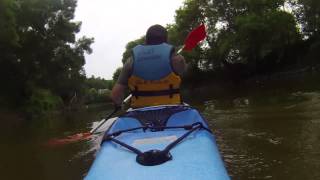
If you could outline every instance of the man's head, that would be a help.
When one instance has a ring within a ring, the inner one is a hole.
[[[146,44],[149,45],[154,45],[163,43],[167,42],[167,31],[163,26],[159,25],[153,25],[147,30],[146,37]]]

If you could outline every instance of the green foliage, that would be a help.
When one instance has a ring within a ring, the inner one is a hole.
[[[308,63],[312,65],[319,62],[316,60],[319,55],[318,46],[320,38],[319,32],[320,24],[320,1],[316,0],[185,0],[182,6],[176,11],[175,22],[167,26],[169,34],[169,42],[176,46],[181,47],[189,32],[203,22],[207,28],[207,39],[191,52],[182,52],[190,66],[185,77],[189,83],[195,83],[202,79],[208,79],[207,76],[216,76],[210,79],[218,77],[225,78],[238,81],[238,80],[262,73],[268,73],[290,67]],[[130,56],[130,52],[132,47],[139,43],[141,39],[137,39],[128,43],[127,48],[124,54],[123,63]],[[119,76],[119,69],[115,72],[114,79]]]
[[[113,81],[111,80],[106,80],[102,78],[98,77],[99,78],[95,78],[94,76],[89,77],[91,78],[86,79],[86,85],[88,89],[94,88],[95,89],[107,89],[111,90],[113,85]]]
[[[301,26],[303,34],[309,38],[315,36],[319,37],[320,35],[320,1],[318,0],[289,0],[289,4],[291,5],[294,15],[295,13],[296,18]]]
[[[110,96],[111,92],[111,90],[107,89],[105,89],[101,90],[103,89],[98,90],[94,88],[90,88],[90,90],[89,88],[86,94],[85,103],[88,104],[99,103],[103,103],[108,101],[111,102]]]
[[[308,50],[307,54],[306,56],[308,60],[311,64],[313,66],[317,64],[319,64],[319,59],[320,45],[320,41],[317,41],[313,43]]]
[[[2,83],[2,87],[0,91],[0,96],[4,97],[13,104],[19,106],[33,101],[35,91],[45,89],[51,92],[53,96],[58,96],[62,98],[63,102],[68,103],[75,93],[82,96],[85,92],[84,88],[85,74],[83,67],[85,63],[84,53],[92,53],[90,46],[93,42],[92,38],[83,37],[77,40],[74,35],[80,31],[81,23],[73,21],[77,0],[25,0],[21,1],[9,0],[0,0],[0,6],[0,79]],[[47,95],[40,95],[35,98],[45,98]]]
[[[196,49],[192,53],[184,54],[191,66],[195,66],[203,71],[220,71],[224,69],[226,72],[232,69],[234,76],[238,76],[234,67],[246,67],[245,71],[249,71],[256,74],[260,65],[266,66],[266,61],[272,61],[272,66],[281,61],[286,48],[299,41],[301,37],[298,30],[296,21],[293,15],[283,10],[284,0],[239,0],[235,1],[231,0],[191,0],[185,2],[183,6],[176,12],[176,24],[171,25],[171,30],[176,38],[183,39],[183,37],[201,22],[205,22],[208,35],[204,44]],[[273,58],[269,58],[271,55]],[[242,64],[241,66],[236,64]]]
[[[112,80],[106,80],[102,78],[99,77],[95,78],[94,76],[90,76],[92,77],[86,79],[85,82],[85,91],[84,102],[85,104],[100,103],[111,101],[110,96],[111,90],[114,84],[114,81]]]
[[[262,60],[270,53],[274,50],[283,48],[287,46],[296,42],[299,38],[299,34],[294,20],[292,16],[286,12],[280,11],[269,11],[261,16],[254,14],[250,14],[237,17],[235,21],[236,30],[235,37],[235,45],[239,52],[241,60],[250,63],[251,60],[253,63],[257,63],[256,61]]]
[[[0,48],[1,50],[7,46],[14,46],[18,45],[18,36],[15,28],[16,22],[14,16],[14,4],[12,0],[1,0],[0,3]]]
[[[25,105],[26,111],[27,112],[31,114],[35,114],[39,115],[52,110],[62,107],[63,103],[62,99],[58,96],[52,94],[50,90],[44,89],[34,89],[34,91],[30,94],[32,94],[28,100]]]
[[[175,40],[179,43],[177,44],[182,44],[190,31],[204,21],[205,17],[204,16],[203,8],[205,5],[205,1],[199,0],[189,0],[184,2],[183,6],[176,10],[175,22],[176,26],[173,26],[176,28],[175,31],[180,33],[176,33],[177,37],[171,37],[173,41]],[[175,30],[170,30],[173,31]]]

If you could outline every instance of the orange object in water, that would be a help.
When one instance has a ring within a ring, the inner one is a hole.
[[[117,107],[116,107],[113,112],[108,115],[98,126],[89,132],[81,133],[80,133],[73,135],[68,136],[65,138],[56,138],[49,140],[46,144],[46,146],[52,146],[50,147],[56,146],[68,144],[90,139],[92,136],[96,131],[98,129],[110,118],[121,108]],[[127,97],[126,100],[128,99]]]
[[[63,145],[85,140],[90,139],[92,134],[90,132],[86,132],[84,133],[80,133],[68,136],[67,137],[62,139],[56,138],[49,140],[47,144],[45,145],[52,146],[56,146]]]

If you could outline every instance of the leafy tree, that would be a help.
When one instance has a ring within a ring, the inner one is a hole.
[[[95,78],[94,76],[90,76],[92,77],[86,79],[86,82],[87,88],[102,89],[107,89],[111,90],[113,81],[111,80],[106,80],[103,78],[99,78],[101,77]]]
[[[26,102],[38,92],[37,88],[50,91],[42,94],[53,94],[62,97],[64,102],[68,102],[76,91],[79,95],[83,90],[83,85],[85,78],[85,73],[83,67],[85,62],[84,53],[91,53],[90,43],[93,43],[93,39],[84,37],[76,40],[75,35],[80,29],[81,23],[73,21],[76,4],[76,0],[26,0],[22,1],[8,0],[2,0],[0,3],[0,47],[1,51],[0,60],[0,76],[3,87],[0,93],[0,97],[7,97],[7,101],[15,102],[20,105]]]
[[[21,78],[20,74],[22,73],[18,72],[19,68],[19,64],[20,60],[15,53],[15,49],[20,47],[18,33],[16,27],[17,22],[15,17],[16,15],[15,10],[15,6],[14,1],[10,0],[1,0],[0,3],[0,64],[0,80],[1,84],[0,93],[0,104],[5,104],[5,106],[16,103],[11,102],[12,98],[13,96],[16,102],[22,95],[17,89],[23,88],[23,78]]]
[[[207,44],[194,52],[194,58],[191,57],[192,65],[199,66],[203,69],[219,69],[222,67],[227,68],[236,63],[246,64],[256,70],[258,64],[262,61],[275,50],[283,49],[287,46],[295,42],[300,38],[294,17],[280,8],[284,5],[284,0],[263,0],[259,1],[253,0],[239,0],[235,1],[231,0],[214,0],[210,1],[204,0],[185,1],[184,6],[177,11],[176,21],[176,25],[172,25],[173,27],[178,26],[178,28],[185,29],[190,31],[189,24],[193,24],[194,27],[201,22],[205,22],[208,30]],[[184,34],[182,30],[177,30],[180,34]],[[281,52],[277,59],[281,61]]]
[[[301,26],[302,31],[307,38],[312,37],[319,37],[320,33],[320,1],[316,0],[289,0],[288,3],[294,14],[295,14],[296,18]]]
[[[15,28],[16,24],[15,18],[14,15],[14,4],[12,0],[1,0],[0,3],[0,46],[1,50],[5,50],[3,48],[15,46],[19,45],[18,44],[18,36]],[[0,51],[3,52],[7,52],[5,51]],[[2,56],[1,60],[3,58]]]
[[[185,0],[182,6],[176,11],[175,22],[167,26],[169,33],[169,42],[177,46],[182,45],[189,32],[203,22],[207,28],[207,36],[206,40],[191,52],[182,52],[189,64],[188,82],[197,82],[205,77],[213,75],[216,77],[226,77],[230,79],[241,79],[261,73],[266,73],[270,72],[294,65],[302,60],[311,59],[313,65],[315,63],[319,47],[319,2],[316,0]],[[129,42],[125,54],[126,59],[131,49],[136,41]]]

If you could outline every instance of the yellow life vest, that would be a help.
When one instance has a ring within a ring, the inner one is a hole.
[[[136,46],[133,50],[133,71],[132,75],[128,78],[128,85],[130,90],[132,94],[131,103],[131,107],[136,108],[151,106],[181,104],[181,100],[180,89],[181,79],[178,75],[173,72],[171,65],[171,60],[172,46],[165,43],[158,45],[150,45],[144,46],[140,45]]]

